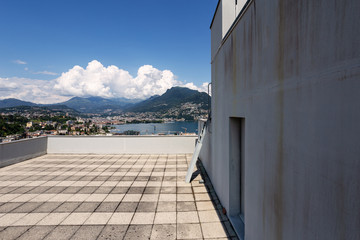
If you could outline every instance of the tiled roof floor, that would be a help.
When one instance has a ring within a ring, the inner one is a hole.
[[[178,155],[46,155],[0,169],[0,239],[87,239],[233,239],[237,239],[226,216],[222,214],[222,208],[200,163],[197,165],[203,172],[194,179],[190,185],[184,182],[188,164],[191,159],[191,155],[180,154]],[[203,177],[205,184],[198,181]]]

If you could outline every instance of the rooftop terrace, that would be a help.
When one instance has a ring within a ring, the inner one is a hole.
[[[222,207],[200,162],[194,174],[195,178],[190,185],[184,182],[188,164],[191,159],[192,154],[169,154],[165,155],[153,154],[106,154],[100,155],[78,154],[48,154],[5,167],[0,169],[0,239],[118,239],[237,239],[235,234],[226,216],[222,212]],[[204,179],[204,184],[198,181]]]

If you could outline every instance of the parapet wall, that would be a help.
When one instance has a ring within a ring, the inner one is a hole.
[[[91,154],[166,154],[189,153],[193,153],[197,136],[52,136],[48,138],[48,153],[58,153]]]
[[[26,160],[43,155],[47,154],[47,143],[48,145],[47,137],[41,137],[37,138],[27,139],[6,143],[0,143],[0,167],[2,167],[17,163]]]

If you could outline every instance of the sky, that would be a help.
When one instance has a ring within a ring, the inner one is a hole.
[[[161,94],[173,86],[184,86],[204,92],[211,80],[210,51],[210,25],[218,0],[47,0],[0,0],[0,99],[13,98],[40,103],[50,103],[61,102],[75,96],[83,97],[96,96],[111,98],[123,97],[144,99],[156,94]]]

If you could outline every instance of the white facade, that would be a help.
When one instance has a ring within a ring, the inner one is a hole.
[[[239,235],[249,239],[270,240],[295,239],[360,239],[360,126],[360,27],[360,0],[320,0],[316,1],[278,0],[263,0],[249,1],[244,9],[232,8],[235,0],[220,0],[211,26],[212,48],[212,123],[208,134],[211,138],[209,146],[200,156],[210,177],[221,202],[225,207]]]

